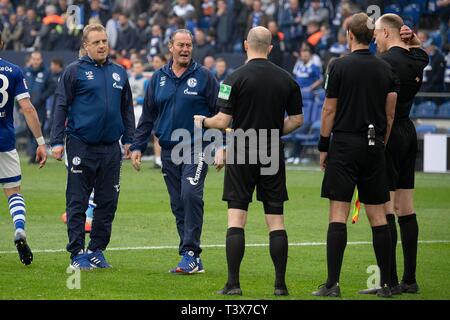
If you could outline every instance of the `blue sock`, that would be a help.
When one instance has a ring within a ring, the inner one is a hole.
[[[23,197],[21,194],[12,194],[8,199],[10,213],[16,230],[20,229],[25,230],[25,217],[26,213],[25,204]]]
[[[88,207],[88,208],[85,213],[86,214],[86,218],[88,218],[92,219],[93,217],[94,206],[93,208],[90,204]]]
[[[85,213],[87,218],[93,219],[93,215],[96,204],[94,202],[94,190],[93,190],[90,195],[88,208]]]

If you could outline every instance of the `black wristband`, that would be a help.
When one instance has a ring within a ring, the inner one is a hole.
[[[206,117],[205,117],[203,118],[202,119],[201,124],[202,128],[205,128],[204,124]]]
[[[330,137],[328,137],[320,136],[320,139],[318,145],[318,150],[321,152],[328,152],[330,144]]]

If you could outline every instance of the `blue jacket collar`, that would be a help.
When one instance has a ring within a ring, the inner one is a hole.
[[[192,59],[188,68],[180,78],[180,79],[185,77],[195,71],[201,67],[198,63],[193,60]],[[164,65],[161,69],[161,71],[172,78],[176,78],[176,77],[172,70],[173,60],[170,60],[168,64]]]
[[[38,69],[34,69],[30,66],[26,68],[26,71],[33,73],[31,74],[36,74],[40,72],[45,72],[46,70],[45,66],[43,65],[41,65]]]
[[[79,60],[82,61],[92,64],[97,64],[95,63],[97,62],[92,59],[87,55],[80,57]],[[104,65],[107,65],[112,63],[110,58],[108,57],[107,56],[106,63],[105,61]]]

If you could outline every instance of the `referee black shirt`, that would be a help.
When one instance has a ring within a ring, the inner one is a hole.
[[[409,50],[399,47],[393,47],[386,52],[378,56],[389,63],[400,80],[400,90],[398,95],[395,116],[395,120],[401,120],[408,119],[415,96],[422,86],[423,72],[429,61],[428,54],[423,50],[419,48],[412,48]]]
[[[252,129],[277,129],[281,131],[280,136],[281,138],[284,122],[285,114],[292,116],[302,114],[302,99],[300,89],[298,85],[289,73],[274,64],[266,59],[259,58],[251,60],[245,65],[237,69],[225,79],[221,87],[217,104],[221,112],[233,116],[232,128],[245,130]]]
[[[337,133],[341,132],[346,133],[367,133],[368,127],[372,123],[375,127],[376,133],[384,136],[387,128],[387,120],[385,107],[387,95],[391,92],[398,92],[400,84],[392,69],[388,63],[372,55],[369,50],[357,50],[346,56],[333,61],[330,67],[326,82],[326,94],[327,98],[338,98],[337,108],[332,132]]]

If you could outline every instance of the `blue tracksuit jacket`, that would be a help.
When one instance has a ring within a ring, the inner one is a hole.
[[[71,64],[64,71],[57,88],[54,118],[51,137],[51,146],[62,145],[65,131],[68,136],[72,136],[89,145],[111,144],[121,139],[123,144],[132,142],[135,126],[132,95],[127,74],[124,68],[108,60],[101,66],[86,55]],[[67,117],[67,128],[65,122]]]
[[[178,79],[171,70],[172,62],[155,72],[151,79],[145,95],[142,115],[130,150],[136,150],[145,151],[151,133],[154,128],[155,134],[159,139],[159,143],[163,149],[172,149],[179,141],[172,141],[171,136],[172,132],[177,129],[182,128],[189,130],[193,138],[194,127],[193,116],[197,115],[212,116],[216,110],[216,103],[219,87],[218,82],[208,70],[197,63],[193,61],[186,72]]]

